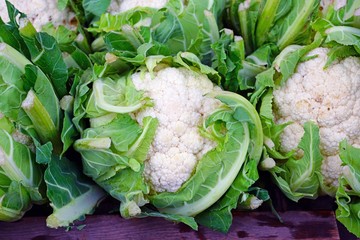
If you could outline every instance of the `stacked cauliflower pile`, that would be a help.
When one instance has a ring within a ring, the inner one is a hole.
[[[34,0],[30,1],[10,0],[9,2],[13,4],[19,11],[24,13],[33,25],[37,31],[40,31],[43,26],[51,22],[55,26],[64,25],[72,29],[77,25],[75,14],[67,9],[60,11],[57,7],[57,0]],[[1,19],[5,22],[9,21],[5,0],[0,0],[0,15]]]
[[[305,122],[310,121],[314,122],[319,126],[320,136],[321,152],[324,158],[322,166],[322,172],[326,186],[338,186],[337,180],[342,171],[341,160],[339,157],[339,143],[346,138],[351,145],[360,145],[360,59],[355,57],[349,57],[341,61],[335,62],[323,70],[327,60],[328,49],[324,48],[318,48],[309,53],[309,56],[316,56],[315,58],[299,64],[297,71],[292,77],[287,80],[284,86],[274,91],[274,112],[277,123],[292,122],[292,124],[286,127],[281,137],[281,143],[282,151],[287,152],[297,147],[304,132],[302,127]],[[303,154],[298,151],[298,155]]]
[[[138,122],[142,123],[143,118],[147,116],[151,116],[158,119],[159,125],[148,156],[148,160],[145,165],[145,176],[149,181],[157,192],[164,192],[162,191],[175,192],[190,177],[197,163],[206,152],[215,147],[215,143],[207,139],[200,135],[198,127],[207,116],[220,105],[220,101],[203,95],[213,91],[218,91],[221,89],[215,85],[203,74],[196,74],[192,71],[184,68],[173,68],[169,67],[156,72],[156,76],[152,78],[150,73],[146,73],[144,77],[140,73],[136,73],[132,76],[132,80],[137,90],[144,91],[144,94],[153,100],[154,106],[141,111],[135,115]]]

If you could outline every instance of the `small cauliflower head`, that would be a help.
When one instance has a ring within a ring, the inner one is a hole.
[[[327,54],[329,50],[326,48],[316,48],[307,55],[315,57],[298,65],[297,70],[292,77],[288,79],[284,85],[279,88],[274,90],[274,108],[275,122],[279,123],[292,122],[292,124],[286,127],[280,138],[281,140],[281,151],[286,152],[296,149],[304,132],[302,125],[308,121],[313,121],[319,126],[320,136],[320,148],[324,159],[321,167],[325,185],[338,187],[338,178],[342,170],[341,164],[342,162],[339,156],[339,143],[345,138],[351,145],[360,145],[360,59],[355,57],[351,57],[332,63],[328,68],[324,69],[327,59]],[[303,154],[298,150],[298,155]]]
[[[174,192],[180,188],[183,183],[189,179],[197,163],[205,153],[214,148],[216,144],[200,134],[199,127],[207,116],[220,106],[220,101],[206,96],[207,93],[215,91],[222,91],[217,87],[208,79],[206,75],[194,72],[185,68],[178,68],[168,67],[154,73],[153,78],[149,72],[143,73],[139,72],[132,75],[132,80],[136,89],[144,92],[145,96],[150,97],[153,102],[153,106],[140,111],[135,114],[135,119],[141,124],[145,116],[150,116],[158,119],[159,124],[153,141],[148,154],[144,172],[145,177],[150,183],[155,191],[160,192]]]
[[[43,26],[50,22],[56,27],[60,25],[64,25],[73,30],[76,27],[77,23],[74,13],[66,9],[64,11],[60,11],[57,7],[57,0],[33,0],[29,1],[11,0],[8,1],[13,4],[16,9],[25,14],[29,20],[33,25],[37,31],[41,30]],[[0,3],[0,16],[5,23],[9,21],[7,9],[5,1],[1,0]]]
[[[167,4],[168,0],[112,0],[108,9],[108,12],[112,14],[117,14],[132,9],[136,7],[149,7],[159,9],[163,7]]]

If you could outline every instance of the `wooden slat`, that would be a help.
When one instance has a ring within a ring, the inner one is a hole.
[[[198,232],[194,231],[182,224],[175,224],[159,218],[150,218],[125,220],[116,215],[105,215],[89,216],[82,224],[86,224],[85,228],[81,230],[74,229],[67,232],[63,229],[50,229],[45,226],[45,217],[25,217],[21,221],[14,223],[0,223],[0,239],[14,240],[23,239],[41,240],[52,239],[99,239],[103,240],[110,239],[139,239],[143,240],[152,239],[158,239],[162,240],[173,239],[279,239],[340,239],[334,214],[330,211],[289,211],[280,214],[283,220],[281,224],[271,212],[237,212],[234,217],[233,224],[228,234],[224,234],[200,227]]]

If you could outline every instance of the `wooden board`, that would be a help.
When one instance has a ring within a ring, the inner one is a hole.
[[[150,218],[125,220],[116,215],[105,215],[89,216],[84,222],[79,223],[87,225],[81,230],[73,229],[67,232],[63,229],[50,229],[45,226],[45,217],[26,217],[15,223],[0,223],[0,239],[12,240],[27,239],[36,240],[59,239],[99,239],[103,240],[110,239],[139,239],[143,240],[154,239],[166,240],[171,239],[258,239],[340,239],[335,217],[332,211],[289,211],[280,214],[284,223],[279,222],[277,218],[270,212],[236,212],[234,216],[234,221],[229,233],[224,234],[200,227],[198,231],[194,231],[182,224],[175,224],[159,218]]]

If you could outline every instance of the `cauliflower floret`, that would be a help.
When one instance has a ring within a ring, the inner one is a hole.
[[[155,106],[142,110],[134,115],[136,119],[140,124],[145,116],[149,116],[157,118],[159,122],[158,128],[151,146],[145,166],[145,177],[152,185],[154,189],[159,192],[167,191],[174,192],[190,177],[199,159],[208,151],[215,147],[215,143],[207,139],[200,135],[198,128],[204,119],[221,104],[218,100],[204,96],[208,93],[214,91],[220,91],[221,89],[213,84],[205,75],[197,74],[190,70],[183,68],[173,68],[169,67],[156,72],[153,80],[148,72],[143,77],[142,73],[137,73],[133,74],[132,79],[135,88],[144,92],[144,94],[152,99]]]
[[[309,53],[309,56],[318,56],[314,58],[298,65],[297,73],[287,80],[284,86],[274,90],[274,111],[276,123],[293,122],[293,124],[287,126],[281,136],[281,141],[282,151],[288,151],[295,148],[299,143],[304,131],[302,128],[303,124],[308,121],[314,121],[319,127],[321,152],[324,157],[322,168],[322,173],[327,185],[337,186],[337,179],[341,172],[339,153],[339,142],[346,138],[350,144],[360,144],[360,128],[358,127],[360,122],[360,59],[355,57],[349,57],[345,59],[334,63],[326,69],[323,69],[327,60],[328,49],[324,48],[317,48]]]
[[[163,7],[167,4],[168,0],[112,0],[108,9],[108,10],[111,14],[115,14],[123,12],[139,6],[145,7],[149,7],[159,9]]]
[[[9,0],[19,11],[25,13],[30,22],[32,23],[37,31],[41,30],[42,26],[50,22],[52,22],[54,26],[65,25],[72,29],[77,25],[76,19],[74,13],[68,10],[60,11],[57,7],[57,0],[37,0],[27,1],[13,0]],[[4,0],[0,0],[0,16],[5,23],[9,21],[6,4]]]
[[[338,186],[338,177],[340,173],[341,175],[342,169],[342,165],[341,167],[342,162],[338,154],[333,156],[325,156],[323,160],[323,165],[322,163],[321,170],[323,174],[327,173],[324,176],[324,181],[325,185],[330,186]]]

